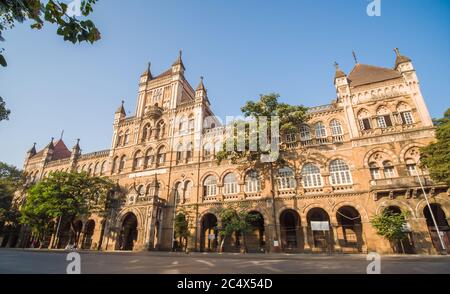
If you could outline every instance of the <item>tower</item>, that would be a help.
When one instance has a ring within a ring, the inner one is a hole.
[[[396,59],[394,69],[400,72],[404,79],[406,84],[409,88],[410,93],[411,97],[415,104],[421,121],[424,126],[429,127],[433,126],[433,123],[427,108],[420,88],[420,84],[415,70],[413,65],[411,59],[401,54],[398,48],[395,48],[394,51],[396,55]]]

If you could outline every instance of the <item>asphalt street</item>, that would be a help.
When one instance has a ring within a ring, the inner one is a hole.
[[[88,274],[242,274],[331,274],[365,274],[370,263],[365,255],[309,255],[269,254],[219,254],[152,252],[79,252],[80,258],[81,274]],[[0,249],[0,274],[65,274],[70,261],[66,261],[68,252],[60,251],[49,251]],[[410,255],[408,256],[382,256],[380,262],[382,274],[414,274],[425,274],[450,273],[450,256],[424,256]]]

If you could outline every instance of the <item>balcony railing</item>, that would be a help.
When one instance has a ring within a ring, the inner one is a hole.
[[[400,177],[381,179],[371,180],[371,184],[374,189],[383,189],[400,188],[415,187],[420,186],[419,179],[415,176],[409,176],[405,177]],[[424,176],[420,175],[423,186],[430,186],[434,185],[434,183],[429,176]]]

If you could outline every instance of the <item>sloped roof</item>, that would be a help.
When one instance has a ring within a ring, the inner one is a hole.
[[[63,141],[64,140],[59,140],[54,146],[54,150],[52,158],[52,160],[59,160],[63,159],[68,158],[71,156],[71,152],[70,151],[67,147]]]
[[[357,63],[351,72],[348,76],[348,78],[350,81],[350,86],[358,86],[371,83],[379,82],[392,79],[400,78],[401,74],[397,71],[389,68],[380,67],[369,65]]]
[[[172,74],[172,70],[171,68],[167,70],[158,75],[153,79],[155,79],[171,75]]]

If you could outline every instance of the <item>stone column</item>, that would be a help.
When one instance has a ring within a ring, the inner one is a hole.
[[[304,239],[304,251],[310,251],[311,249],[311,247],[309,241],[309,236],[308,227],[306,226],[302,226],[303,233]]]
[[[334,250],[337,251],[341,251],[341,247],[339,243],[338,232],[339,225],[337,224],[333,224],[330,226],[332,226],[334,241]]]

